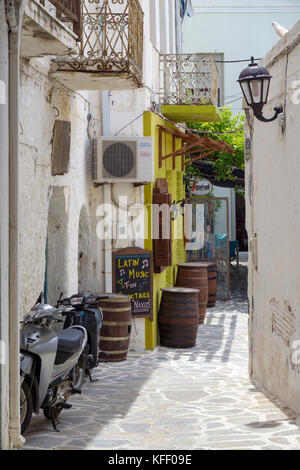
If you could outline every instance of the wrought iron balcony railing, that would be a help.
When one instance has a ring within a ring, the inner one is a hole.
[[[109,77],[125,74],[134,81],[135,86],[142,86],[143,68],[143,13],[138,0],[81,0],[81,17],[79,49],[76,54],[72,53],[55,59],[55,68],[57,72],[86,72]]]
[[[213,55],[209,54],[174,54],[172,55],[161,55],[160,62],[161,85],[160,96],[160,104],[165,105],[172,105],[176,104],[181,105],[185,104],[194,105],[218,105],[218,70]]]
[[[74,33],[80,37],[81,29],[81,0],[48,0],[48,3],[52,4],[56,9],[56,16],[60,21],[74,24],[73,25],[73,29]],[[45,6],[47,0],[39,0],[41,5]]]

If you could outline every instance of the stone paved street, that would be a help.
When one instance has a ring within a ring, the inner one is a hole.
[[[173,350],[161,347],[154,352],[138,353],[130,351],[127,362],[112,364],[101,364],[93,376],[99,380],[91,384],[86,383],[83,395],[72,398],[73,408],[61,414],[59,427],[61,432],[56,433],[42,415],[33,418],[32,424],[26,436],[27,440],[25,449],[221,449],[300,449],[300,430],[293,416],[277,402],[257,389],[248,378],[247,326],[248,322],[247,303],[240,299],[228,302],[218,302],[214,309],[209,309],[206,324],[200,327],[196,347],[190,350]]]

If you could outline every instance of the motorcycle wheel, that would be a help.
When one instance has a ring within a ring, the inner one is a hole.
[[[21,384],[20,393],[20,418],[21,434],[23,435],[27,429],[31,421],[33,410],[33,404],[32,395],[30,389],[28,385],[25,381]]]

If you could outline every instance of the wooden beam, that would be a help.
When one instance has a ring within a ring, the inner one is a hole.
[[[215,153],[215,150],[211,151],[206,153],[207,154],[198,155],[198,156],[193,158],[188,161],[185,162],[184,165],[185,166],[189,164],[193,163],[193,162],[208,156],[209,155]]]
[[[172,158],[172,166],[174,171],[176,167],[176,157],[181,155],[181,167],[183,172],[185,167],[185,166],[214,153],[220,151],[228,153],[233,153],[233,149],[226,143],[222,141],[215,141],[207,136],[202,138],[194,135],[195,134],[184,134],[183,132],[165,127],[161,125],[156,125],[159,129],[159,168],[162,168],[163,161]],[[163,132],[165,132],[165,139],[167,133],[172,134],[172,152],[163,156]],[[191,154],[207,150],[208,152],[191,159],[189,161],[185,161],[185,156],[188,151]],[[176,146],[176,138],[182,139],[180,140],[188,145],[182,145],[181,149],[175,150]]]
[[[165,160],[169,158],[179,156],[183,154],[181,153],[186,153],[187,150],[192,149],[195,145],[193,144],[189,144],[191,145],[184,146],[176,151],[166,155],[162,157],[162,160]],[[199,149],[198,150],[199,152]]]

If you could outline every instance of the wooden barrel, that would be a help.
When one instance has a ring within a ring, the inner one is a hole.
[[[99,304],[103,313],[103,323],[100,334],[100,342],[99,344],[100,350],[107,354],[107,358],[108,362],[117,362],[126,360],[128,351],[131,331],[131,301],[129,296],[116,294],[107,294],[108,298],[99,300]]]
[[[207,307],[214,307],[216,302],[217,286],[216,263],[210,263],[207,269],[208,273],[208,302]]]
[[[176,282],[176,286],[181,287],[195,288],[199,290],[199,323],[202,324],[204,323],[206,314],[208,299],[208,276],[207,269],[209,265],[208,263],[185,263],[183,264],[178,264],[178,269]]]
[[[199,323],[198,300],[199,291],[197,289],[175,288],[166,288],[162,289],[162,297],[158,317],[158,321],[160,337],[160,345],[171,348],[189,348],[194,347],[196,343],[197,333]]]

